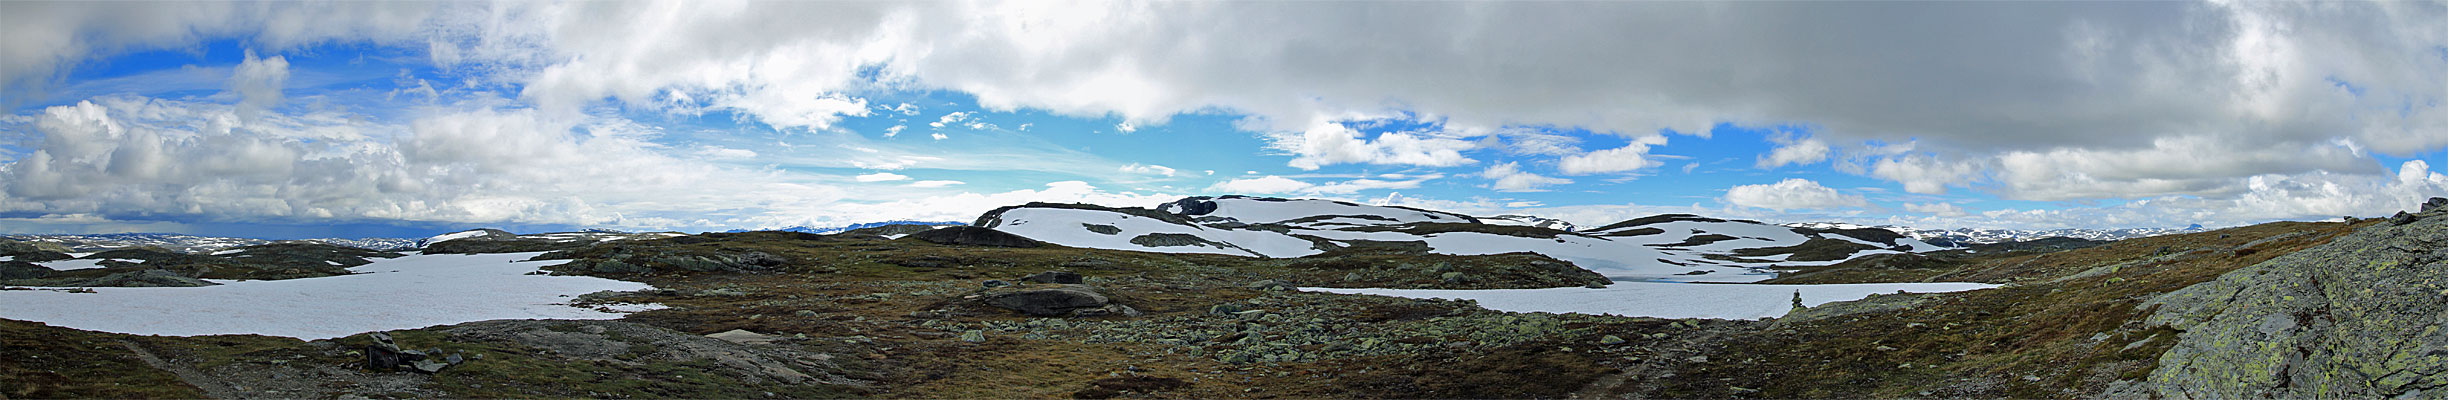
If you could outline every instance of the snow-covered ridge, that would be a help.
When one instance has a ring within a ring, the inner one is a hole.
[[[656,232],[634,233],[610,230],[592,230],[577,232],[564,232],[529,234],[516,234],[496,229],[485,228],[442,234],[417,241],[416,247],[425,248],[441,242],[464,240],[483,240],[506,241],[514,240],[560,243],[602,242],[621,240],[656,239],[683,236],[687,234],[675,232]]]
[[[2105,229],[2071,228],[2044,230],[1988,229],[1968,228],[1946,229],[1926,229],[1887,225],[1871,226],[1837,222],[1815,222],[1811,223],[1789,223],[1784,226],[1820,229],[1880,229],[1892,231],[1905,236],[1931,243],[1963,245],[2017,242],[2060,237],[2104,241],[2110,241],[2204,231],[2203,227],[2197,224],[2183,228],[2127,228]]]
[[[1563,260],[1615,278],[1638,280],[1745,282],[1770,278],[1775,268],[1830,264],[1873,254],[1940,250],[1945,248],[1880,230],[1847,231],[1799,228],[1685,215],[1652,216],[1585,231],[1560,230],[1536,217],[1485,218],[1413,208],[1372,206],[1325,200],[1303,200],[1226,196],[1188,198],[1148,209],[1036,203],[999,209],[984,215],[974,224],[1064,246],[1172,253],[1198,253],[1280,258],[1310,256],[1357,247],[1415,248],[1438,254],[1473,255],[1532,252]]]

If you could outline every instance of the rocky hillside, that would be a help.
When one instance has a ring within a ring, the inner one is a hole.
[[[2171,397],[2204,398],[2437,398],[2448,395],[2448,328],[2448,209],[2437,209],[2364,228],[2324,245],[2292,253],[2222,275],[2216,280],[2151,298],[2144,306],[2156,308],[2147,322],[2180,331],[2144,385],[2151,392]]]
[[[1220,254],[1272,258],[1289,258],[1351,250],[1388,249],[1452,255],[1475,255],[1527,251],[1566,261],[1608,276],[1626,279],[1742,282],[1771,278],[1778,269],[1823,265],[1868,255],[1932,251],[1943,248],[1880,229],[1819,229],[1784,227],[1750,221],[1724,220],[1688,215],[1659,215],[1574,232],[1558,222],[1517,216],[1494,219],[1400,207],[1371,206],[1324,200],[1296,200],[1226,196],[1188,198],[1151,209],[1110,208],[1098,206],[1038,203],[998,209],[981,216],[975,225],[1062,246],[1169,253]]]
[[[0,242],[0,285],[60,287],[174,287],[215,285],[204,279],[233,279],[266,280],[322,277],[350,274],[347,268],[367,264],[371,259],[399,257],[396,253],[309,242],[278,242],[225,249],[206,254],[192,254],[154,247],[134,247],[84,254],[78,257],[34,244],[19,242]]]

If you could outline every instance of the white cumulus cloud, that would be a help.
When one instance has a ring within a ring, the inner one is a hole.
[[[1856,195],[1846,195],[1811,180],[1796,178],[1791,178],[1772,184],[1740,185],[1729,188],[1723,198],[1726,203],[1737,206],[1763,208],[1775,210],[1806,209],[1819,209],[1843,207],[1861,207],[1869,204],[1863,197]]]
[[[1515,192],[1542,191],[1544,187],[1572,183],[1571,179],[1548,177],[1539,175],[1522,170],[1517,162],[1506,163],[1493,165],[1481,172],[1480,176],[1494,181],[1487,187],[1500,191]]]

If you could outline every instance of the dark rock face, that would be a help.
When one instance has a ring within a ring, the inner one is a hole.
[[[2448,331],[2440,328],[2448,317],[2448,249],[2448,219],[2422,218],[2407,223],[2374,225],[2316,246],[2222,275],[2219,279],[2161,295],[2142,305],[2157,308],[2147,322],[2183,331],[2176,344],[2161,356],[2146,385],[2166,398],[2429,398],[2448,386]]]
[[[2421,213],[2430,213],[2442,210],[2448,210],[2448,198],[2436,197],[2432,197],[2420,206]]]
[[[1092,224],[1082,223],[1083,227],[1089,231],[1100,234],[1109,235],[1115,235],[1121,232],[1120,228],[1112,225]]]
[[[1031,275],[1021,278],[1022,281],[1040,283],[1063,284],[1078,284],[1083,283],[1084,278],[1079,274],[1065,271],[1050,271]]]
[[[1029,248],[1043,246],[1040,242],[1020,236],[988,228],[969,226],[956,226],[936,229],[914,234],[911,237],[937,244],[975,246]]]
[[[1189,197],[1159,207],[1160,210],[1170,211],[1175,214],[1189,216],[1207,215],[1217,210],[1219,206],[1208,197]]]
[[[1226,247],[1216,243],[1193,235],[1169,233],[1152,233],[1132,238],[1129,242],[1136,245],[1156,247],[1191,246],[1204,246],[1221,248]]]

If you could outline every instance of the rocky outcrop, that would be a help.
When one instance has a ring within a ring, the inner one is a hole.
[[[913,234],[910,236],[931,243],[950,245],[1001,247],[1028,248],[1043,246],[1042,242],[988,228],[969,226],[954,226],[935,229]]]
[[[211,286],[217,284],[163,269],[146,269],[142,270],[112,273],[104,276],[87,278],[65,278],[13,280],[12,284],[31,286],[70,287],[188,287]]]
[[[64,253],[66,249],[62,246],[50,243],[44,243],[26,242],[8,239],[0,239],[0,257],[6,257],[13,261],[24,262],[39,262],[61,260],[73,258]]]
[[[2218,279],[2156,297],[2143,306],[2158,308],[2147,322],[2183,331],[2177,344],[2161,356],[2146,385],[2164,397],[2177,398],[2434,398],[2448,394],[2448,297],[2448,213],[2432,206],[2430,212],[2406,215],[2404,223],[2373,225],[2325,244],[2222,275]]]
[[[52,273],[52,269],[31,263],[18,261],[0,261],[0,280],[10,280],[42,278]]]

